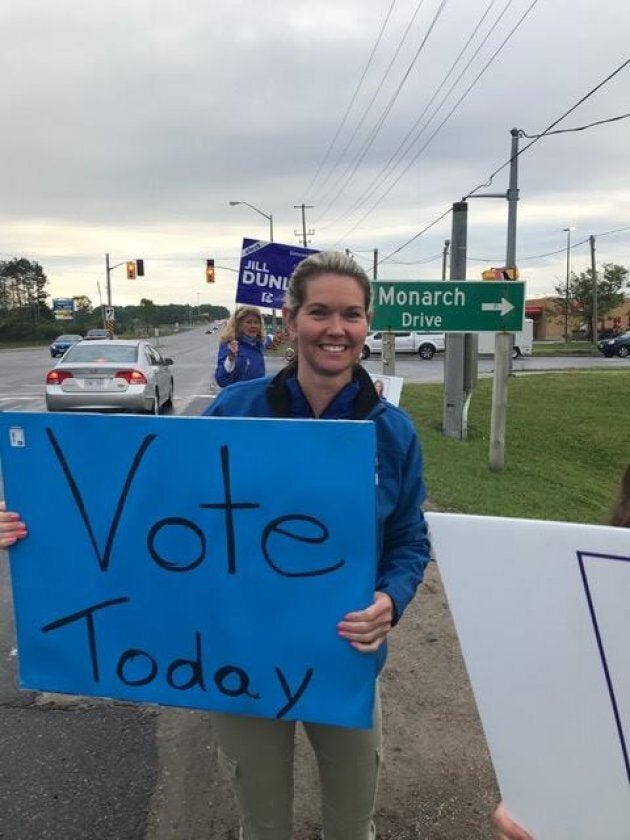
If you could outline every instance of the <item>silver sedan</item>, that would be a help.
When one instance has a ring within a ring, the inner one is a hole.
[[[171,369],[172,359],[164,357],[146,340],[115,340],[80,342],[69,350],[46,377],[46,406],[49,411],[110,411],[159,414],[163,406],[172,405],[174,383]]]

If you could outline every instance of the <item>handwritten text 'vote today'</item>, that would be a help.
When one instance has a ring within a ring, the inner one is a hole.
[[[261,698],[246,670],[235,664],[226,664],[213,670],[212,684],[205,673],[202,634],[195,630],[188,656],[174,659],[164,668],[150,652],[133,646],[121,652],[115,667],[115,676],[125,687],[146,686],[158,679],[163,679],[171,690],[186,691],[195,688],[204,692],[213,688],[224,696],[237,698],[245,695],[256,700]],[[332,559],[326,545],[330,535],[326,524],[314,516],[290,513],[270,520],[263,526],[260,535],[260,549],[263,560],[274,574],[287,578],[311,578],[334,573],[344,567],[344,559]],[[175,516],[161,518],[149,527],[146,536],[148,559],[163,571],[181,575],[197,569],[208,557],[208,535],[199,523],[190,518]],[[46,428],[46,434],[64,475],[99,569],[106,574],[113,562],[115,538],[124,515],[127,500],[147,454],[158,435],[148,433],[140,443],[131,461],[104,541],[99,542],[80,488],[62,448],[52,429]],[[256,501],[233,499],[229,447],[220,446],[221,495],[218,499],[199,503],[199,509],[219,511],[222,528],[217,530],[215,518],[211,531],[212,538],[216,541],[218,531],[224,540],[226,563],[224,573],[233,576],[239,572],[238,535],[237,518],[261,507]],[[94,683],[99,684],[102,668],[99,646],[100,626],[108,619],[119,621],[118,610],[130,607],[131,599],[126,594],[88,605],[82,609],[60,617],[40,628],[48,634],[73,626],[81,633]],[[313,667],[304,667],[302,676],[292,684],[279,666],[274,666],[274,677],[281,687],[283,702],[275,717],[283,717],[294,707],[306,690],[313,676]],[[291,568],[278,557],[288,555],[277,547],[296,543],[321,548],[323,560],[316,565],[311,558],[309,567]],[[161,538],[168,532],[186,536],[186,557],[166,553]]]

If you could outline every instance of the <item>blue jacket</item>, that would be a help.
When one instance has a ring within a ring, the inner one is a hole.
[[[352,381],[335,399],[321,417],[373,420],[376,426],[377,448],[377,568],[375,589],[389,594],[394,604],[394,624],[398,622],[423,578],[424,570],[430,558],[430,548],[426,524],[421,508],[426,495],[422,472],[422,456],[415,430],[407,414],[396,406],[379,398],[368,375],[362,367],[356,365]],[[237,384],[222,391],[204,412],[204,416],[227,417],[308,417],[313,415],[297,383],[295,366],[289,365],[276,376]],[[386,659],[386,645],[382,645],[377,654],[377,664],[379,671]]]
[[[216,383],[221,387],[225,387],[240,381],[250,380],[264,377],[266,372],[265,367],[264,350],[268,343],[260,340],[249,340],[241,336],[237,340],[239,344],[239,351],[236,357],[234,370],[229,373],[225,370],[224,363],[228,355],[228,343],[220,342],[215,375]]]

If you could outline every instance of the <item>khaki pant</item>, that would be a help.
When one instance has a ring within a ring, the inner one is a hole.
[[[212,723],[219,745],[219,761],[230,779],[237,799],[240,814],[242,840],[292,840],[293,765],[295,722],[212,713]],[[364,730],[309,723],[302,724],[317,758],[322,793],[323,831],[324,840],[372,840],[376,837],[373,819],[381,750],[381,721],[380,702],[376,691],[373,729]]]

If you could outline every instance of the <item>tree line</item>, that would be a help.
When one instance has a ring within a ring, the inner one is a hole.
[[[74,308],[73,319],[55,319],[51,297],[46,288],[49,281],[41,265],[37,262],[22,258],[15,258],[9,261],[0,261],[0,340],[23,341],[52,340],[62,332],[84,334],[90,329],[104,326],[103,306],[93,303],[87,295],[73,296]],[[143,298],[138,305],[115,307],[115,329],[117,334],[149,334],[156,328],[164,325],[184,327],[207,321],[222,320],[230,316],[227,307],[208,304],[197,306],[182,304],[156,304],[149,299]]]
[[[595,327],[593,323],[595,305],[595,291],[596,289],[597,307],[598,331],[612,313],[627,301],[626,291],[630,286],[630,272],[626,267],[613,263],[605,263],[597,273],[596,288],[593,283],[593,273],[591,267],[580,273],[571,272],[568,284],[562,283],[555,286],[554,290],[557,296],[554,300],[556,311],[567,315],[570,332],[582,331],[591,341]],[[630,305],[627,313],[630,319]],[[620,322],[618,329],[624,328]]]
[[[37,262],[22,258],[15,258],[9,261],[0,261],[0,340],[24,341],[53,339],[61,332],[73,332],[84,334],[89,328],[102,327],[104,323],[103,308],[84,295],[74,296],[74,316],[72,320],[57,320],[48,299],[52,296],[46,290],[48,280],[42,266]],[[181,304],[159,305],[144,297],[138,305],[115,307],[115,329],[118,334],[139,334],[151,332],[155,327],[165,325],[185,327],[194,323],[226,319],[230,313],[226,307],[207,304],[196,306]],[[582,330],[591,338],[593,329],[594,288],[591,268],[579,273],[571,273],[568,285],[560,283],[554,287],[557,297],[553,299],[556,313],[566,314],[572,331]],[[599,325],[605,323],[610,314],[627,300],[627,291],[630,287],[630,271],[625,266],[607,262],[597,273],[597,308]]]

